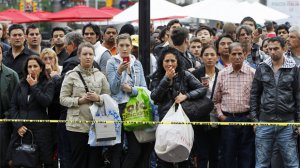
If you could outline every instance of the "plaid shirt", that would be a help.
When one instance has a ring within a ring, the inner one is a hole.
[[[255,70],[248,65],[244,64],[239,72],[234,72],[232,66],[227,67],[220,72],[219,73],[214,94],[213,99],[218,116],[223,115],[222,111],[233,113],[237,113],[246,112],[250,110],[249,102],[250,98],[250,94],[253,78],[254,78]]]

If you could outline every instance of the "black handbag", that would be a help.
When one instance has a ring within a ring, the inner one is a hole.
[[[205,121],[210,112],[214,109],[214,104],[211,99],[210,99],[205,96],[204,97],[196,99],[182,101],[181,105],[186,115],[189,117],[190,121]],[[183,80],[181,80],[180,85],[180,91],[184,93],[186,92],[182,90],[183,84]]]
[[[181,105],[184,111],[187,115],[189,117],[190,121],[200,121],[205,120],[206,116],[208,116],[210,112],[214,109],[214,105],[212,101],[208,98],[205,96],[203,98],[192,100],[185,100],[185,101],[181,103]]]
[[[13,165],[16,166],[20,166],[36,168],[38,166],[39,160],[38,146],[35,144],[34,143],[34,139],[33,134],[31,130],[27,129],[27,132],[31,134],[32,139],[31,144],[27,144],[23,143],[23,137],[21,137],[21,139],[20,143],[15,143],[14,146],[12,153],[12,157]]]

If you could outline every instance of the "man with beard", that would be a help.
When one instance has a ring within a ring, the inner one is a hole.
[[[259,65],[256,71],[252,85],[250,101],[250,112],[252,120],[256,122],[282,122],[287,123],[300,121],[300,108],[299,104],[300,100],[299,73],[299,69],[296,65],[295,61],[290,57],[284,57],[285,47],[285,43],[283,39],[279,37],[274,37],[269,40],[268,47],[270,58],[267,59]],[[279,149],[283,162],[284,167],[297,168],[299,167],[296,139],[295,138],[294,131],[295,131],[293,126],[280,127],[276,126],[255,126],[256,163],[256,168],[269,167],[273,151],[275,147]],[[298,134],[300,129],[298,126]]]
[[[58,57],[58,62],[60,66],[62,66],[64,61],[65,61],[67,57],[68,59],[68,55],[65,48],[64,43],[64,37],[66,33],[66,30],[64,28],[60,27],[56,27],[52,29],[52,40],[53,48],[52,48],[56,53]]]
[[[118,35],[117,30],[114,26],[110,25],[111,26],[107,26],[104,30],[103,39],[102,47],[103,46],[108,49],[111,53],[111,55],[116,55],[117,53],[116,45],[115,42],[117,35]]]
[[[218,54],[220,58],[219,59],[216,65],[216,66],[220,71],[229,65],[230,65],[229,54],[229,47],[232,42],[233,44],[233,40],[231,35],[225,34],[223,35],[221,35],[215,43],[217,51]]]
[[[26,30],[26,36],[25,36],[28,48],[34,52],[38,54],[40,54],[42,49],[41,44],[42,39],[39,28],[32,24],[33,25],[29,25]]]

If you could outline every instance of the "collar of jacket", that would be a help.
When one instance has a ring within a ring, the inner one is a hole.
[[[280,67],[283,68],[292,68],[296,66],[296,64],[293,58],[289,57],[288,57],[284,55],[284,62],[282,66]],[[271,68],[272,68],[272,60],[270,56],[269,58],[268,58],[263,62],[266,64]]]

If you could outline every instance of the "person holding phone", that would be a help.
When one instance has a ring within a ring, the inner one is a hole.
[[[45,65],[40,57],[34,56],[29,56],[25,62],[24,67],[24,76],[17,87],[12,98],[11,119],[24,119],[45,120],[49,119],[46,109],[51,103],[54,95],[54,86],[53,82],[46,77],[45,72]],[[23,137],[23,142],[29,144],[32,142],[31,135],[26,132],[29,128],[33,133],[34,137],[34,141],[37,145],[39,149],[40,161],[40,167],[43,163],[45,168],[53,166],[53,162],[52,158],[53,154],[51,137],[50,124],[48,123],[37,123],[15,122],[13,124],[14,128],[10,145],[10,150],[12,150],[13,144],[20,141],[21,137]],[[7,155],[9,158],[13,157],[12,154]]]
[[[112,94],[112,98],[116,100],[119,105],[119,110],[120,114],[122,114],[130,97],[138,95],[138,91],[137,87],[147,87],[144,75],[142,64],[131,53],[133,47],[131,37],[127,34],[121,34],[116,38],[117,47],[119,54],[111,58],[107,63],[107,76],[110,86]],[[121,156],[122,144],[115,145],[112,149],[112,158],[111,163],[113,168],[118,168],[120,167],[125,168],[142,167],[147,168],[149,165],[149,159],[151,152],[153,149],[153,144],[147,143],[139,143],[136,138],[133,132],[124,131],[126,135],[128,144],[128,151],[122,166],[120,166],[121,160]]]

